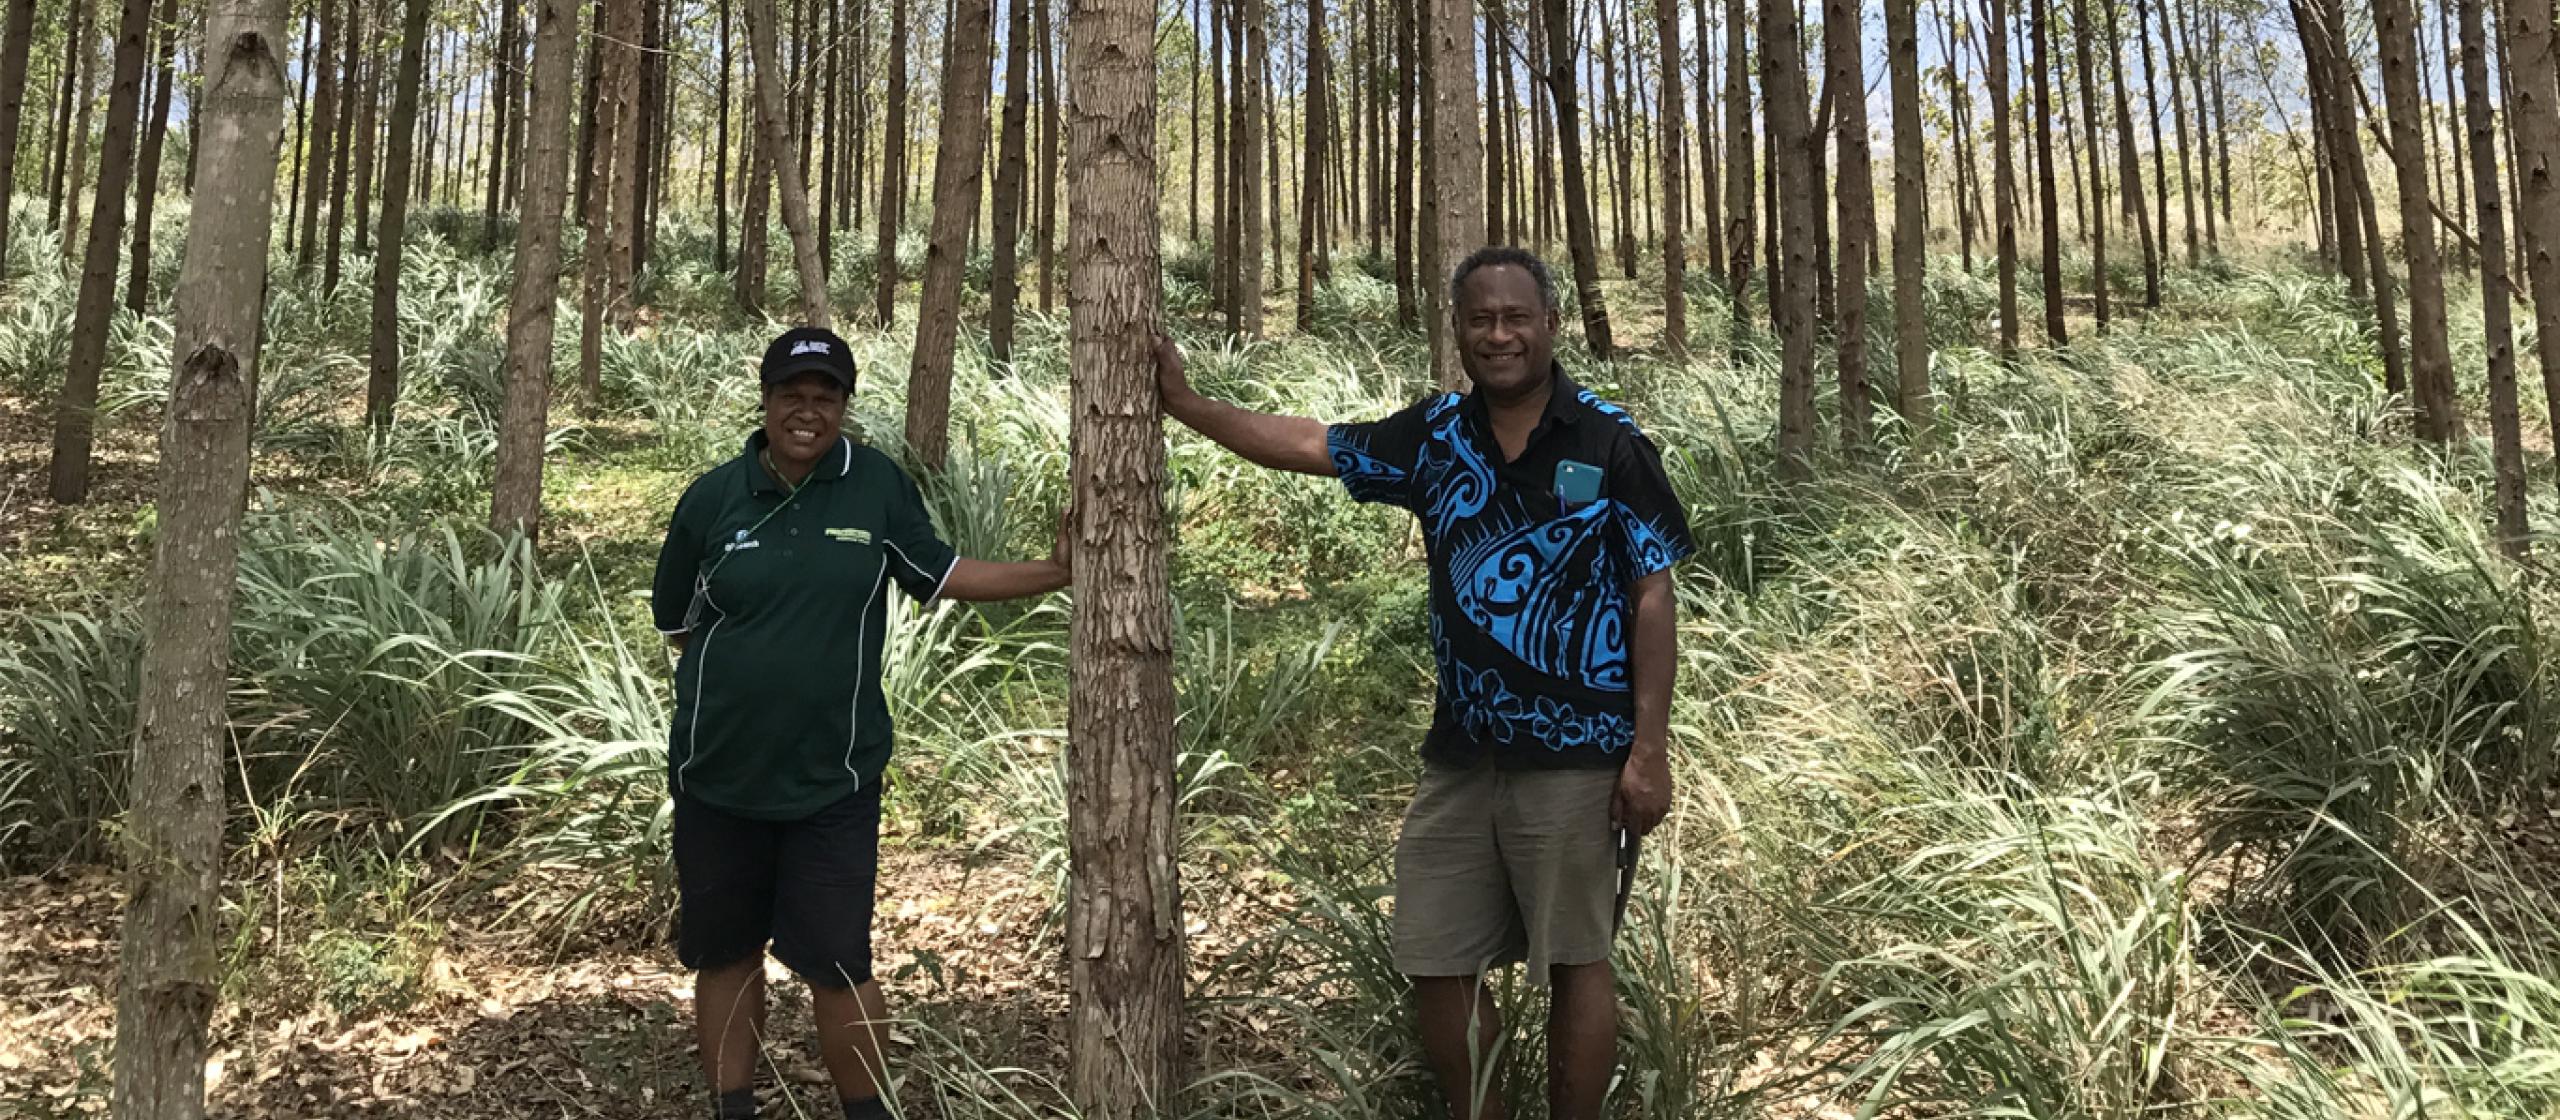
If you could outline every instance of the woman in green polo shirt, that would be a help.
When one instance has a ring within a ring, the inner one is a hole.
[[[915,601],[988,601],[1041,595],[1069,582],[1067,535],[1046,562],[998,563],[959,557],[936,534],[915,483],[887,457],[844,436],[840,428],[857,369],[842,339],[823,328],[797,328],[771,343],[761,367],[763,422],[737,457],[700,476],[679,499],[660,555],[653,590],[656,625],[680,650],[668,761],[680,903],[678,956],[696,974],[697,1039],[721,1120],[754,1117],[753,1077],[765,1007],[762,964],[767,948],[812,988],[822,1054],[850,1120],[884,1119],[880,1033],[886,1007],[872,975],[870,947],[883,777],[893,738],[879,674],[891,583]]]

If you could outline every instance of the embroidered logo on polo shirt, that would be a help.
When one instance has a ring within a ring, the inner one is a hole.
[[[750,538],[751,530],[745,529],[736,530],[735,538],[732,542],[723,546],[724,553],[753,549],[760,547],[760,542]]]
[[[869,531],[858,528],[829,528],[824,530],[824,535],[833,540],[858,544],[872,544],[872,535]]]

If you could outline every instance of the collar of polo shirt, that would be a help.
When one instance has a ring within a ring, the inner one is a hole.
[[[747,437],[744,450],[754,490],[759,493],[790,493],[792,488],[786,486],[764,466],[764,454],[769,443],[767,435],[760,427]],[[836,452],[823,456],[802,484],[836,481],[846,476],[852,465],[853,444],[848,436],[840,435]]]

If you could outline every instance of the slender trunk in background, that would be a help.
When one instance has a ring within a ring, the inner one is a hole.
[[[60,231],[62,238],[59,251],[67,262],[82,244],[82,202],[88,188],[88,160],[93,106],[97,98],[96,86],[99,67],[93,41],[93,33],[85,21],[88,13],[84,6],[77,36],[80,77],[78,100],[74,104],[63,202],[64,218]]]
[[[2232,187],[2232,162],[2230,150],[2230,132],[2231,122],[2226,101],[2226,78],[2223,65],[2222,18],[2218,12],[2209,16],[2210,38],[2208,57],[2215,61],[2213,68],[2213,97],[2214,129],[2220,167],[2219,200],[2224,224],[2229,227],[2233,220]]]
[[[2460,0],[2442,0],[2436,5],[2439,57],[2443,72],[2444,108],[2444,132],[2449,139],[2441,143],[2434,139],[2436,131],[2431,122],[2425,129],[2431,158],[2440,169],[2434,196],[2439,203],[2450,193],[2455,201],[2447,222],[2458,227],[2466,225],[2471,209],[2469,184],[2465,178],[2469,147],[2463,126],[2466,97],[2463,92],[2457,70],[2457,51],[2451,28],[2451,10]],[[2461,241],[2457,238],[2451,251],[2456,269],[2466,264]],[[2442,167],[2449,161],[2452,188],[2445,188]],[[2423,25],[2419,26],[2420,60],[2424,60]],[[2421,74],[2421,106],[2425,106],[2425,77]],[[2451,149],[2451,161],[2443,159],[2448,142]]]
[[[816,242],[822,273],[834,275],[833,241],[837,216],[837,199],[842,123],[838,115],[838,99],[842,80],[841,46],[843,41],[838,6],[830,3],[823,8],[826,26],[819,50],[820,105],[816,117],[821,154],[815,171],[820,193],[815,213],[817,228]]]
[[[945,466],[954,350],[957,341],[960,290],[967,242],[981,193],[992,48],[991,0],[955,0],[946,46],[940,104],[941,116],[933,191],[934,205],[908,386],[904,434],[909,466],[922,471],[939,472]]]
[[[2356,130],[2357,105],[2348,85],[2354,80],[2343,60],[2344,19],[2317,12],[2302,3],[2290,5],[2304,49],[2308,88],[2323,159],[2325,196],[2332,199],[2324,241],[2334,243],[2337,261],[2346,278],[2350,298],[2360,301],[2370,298],[2372,287],[2388,283],[2388,270],[2369,269],[2357,199],[2364,180],[2362,149]]]
[[[2154,309],[2159,306],[2159,280],[2158,257],[2149,209],[2144,202],[2140,156],[2132,117],[2121,48],[2107,51],[2109,73],[2112,84],[2119,159],[2119,199],[2125,214],[2134,220],[2145,279],[2144,307]],[[2100,0],[2105,14],[2105,31],[2108,43],[2122,45],[2116,0]]]
[[[81,76],[86,67],[84,45],[87,39],[87,0],[72,0],[59,74],[60,78],[51,116],[51,136],[46,177],[47,224],[59,231],[64,217],[64,205],[72,201],[64,183],[69,164],[75,101],[81,96]]]
[[[382,86],[383,55],[378,45],[367,43],[361,93],[356,108],[353,137],[355,145],[351,183],[353,194],[349,224],[353,231],[355,252],[372,252],[372,220],[381,125],[379,110]],[[379,0],[359,0],[369,5],[377,20],[388,17]]]
[[[606,326],[619,318],[614,311],[618,298],[614,243],[619,180],[627,171],[619,158],[623,133],[633,129],[628,103],[622,94],[634,44],[637,0],[599,0],[595,40],[603,45],[590,55],[597,70],[589,84],[594,93],[588,181],[590,193],[584,216],[585,234],[582,252],[580,375],[582,408],[591,413],[602,406],[601,358]]]
[[[112,77],[99,160],[96,203],[84,250],[65,377],[55,416],[49,492],[56,503],[75,504],[87,498],[96,407],[117,294],[115,282],[124,247],[125,196],[130,182],[152,0],[122,0],[112,55]]]
[[[1961,66],[1963,44],[1956,5],[1950,4],[1945,13],[1942,54],[1946,60],[1943,72],[1947,80],[1953,137],[1953,199],[1957,217],[1961,268],[1969,276],[1974,268],[1973,243],[1977,210],[1967,189],[1974,162],[1970,132],[1970,90]]]
[[[506,200],[506,188],[511,172],[511,160],[521,161],[522,155],[509,147],[520,102],[519,86],[523,53],[520,30],[523,19],[522,0],[496,0],[497,30],[497,59],[491,74],[494,120],[486,167],[487,185],[483,208],[482,244],[494,248],[498,239],[498,216]]]
[[[877,212],[874,309],[875,321],[884,328],[894,322],[895,293],[900,279],[897,257],[897,238],[903,220],[902,205],[906,172],[908,52],[908,15],[910,0],[891,0],[891,33],[885,56],[888,68],[880,197]]]
[[[1037,246],[1040,279],[1039,305],[1044,314],[1053,310],[1056,285],[1057,214],[1056,191],[1060,168],[1061,120],[1056,51],[1050,12],[1053,0],[1034,0],[1035,34],[1039,44],[1038,62],[1042,125],[1039,151]]]
[[[376,433],[388,431],[399,392],[401,355],[398,332],[399,294],[412,175],[417,153],[415,135],[420,102],[429,9],[429,0],[406,0],[383,169],[382,206],[372,292],[367,407],[367,422]]]
[[[2397,309],[2397,298],[2387,262],[2385,246],[2379,221],[2377,196],[2371,185],[2368,165],[2359,154],[2350,167],[2353,185],[2348,204],[2358,209],[2366,264],[2372,278],[2371,295],[2379,328],[2387,392],[2395,396],[2406,396],[2410,387],[2408,348]]]
[[[1694,30],[1698,66],[1695,87],[1695,120],[1699,157],[1699,221],[1697,226],[1706,238],[1706,268],[1710,284],[1723,284],[1729,268],[1725,239],[1722,176],[1716,150],[1716,118],[1713,97],[1716,81],[1713,61],[1710,0],[1693,0]]]
[[[1486,0],[1487,25],[1484,35],[1481,72],[1487,77],[1482,109],[1485,214],[1487,226],[1480,239],[1481,244],[1503,244],[1504,191],[1507,178],[1504,107],[1501,96],[1503,0]],[[1322,6],[1321,0],[1308,0],[1311,14]]]
[[[5,16],[0,16],[0,281],[8,278],[8,247],[12,244],[10,216],[14,200],[19,137],[24,114],[36,0],[7,0]]]
[[[715,81],[715,126],[712,201],[715,219],[713,254],[715,273],[726,273],[729,268],[729,159],[731,148],[730,125],[732,57],[731,0],[719,0],[717,20],[717,75]]]
[[[1071,976],[1069,1093],[1078,1114],[1091,1120],[1138,1120],[1170,1111],[1182,1084],[1184,939],[1177,854],[1175,704],[1168,537],[1162,512],[1167,471],[1150,350],[1160,308],[1155,6],[1145,0],[1081,0],[1069,17],[1067,73],[1074,75],[1070,138],[1070,357],[1077,606],[1071,626],[1070,735],[1075,744],[1068,775],[1070,882],[1066,941]]]
[[[1575,81],[1576,51],[1571,35],[1572,20],[1568,0],[1542,0],[1547,54],[1547,77],[1562,168],[1561,181],[1567,238],[1575,287],[1587,343],[1593,354],[1605,361],[1614,355],[1613,333],[1600,283],[1596,223],[1589,195],[1579,125],[1581,107]]]
[[[2067,345],[2060,238],[2060,212],[2054,164],[2051,76],[2053,60],[2049,46],[2050,0],[2029,0],[2027,14],[2031,30],[2031,68],[2036,117],[2034,142],[2039,194],[2042,286],[2045,334],[2050,345]]]
[[[2516,133],[2521,179],[2518,206],[2536,325],[2535,339],[2550,422],[2560,431],[2560,91],[2560,66],[2554,65],[2553,8],[2536,0],[2502,0],[2501,34],[2514,65],[2504,74],[2506,95]]]
[[[1612,201],[1612,244],[1617,264],[1625,279],[1637,277],[1635,219],[1631,186],[1636,167],[1631,149],[1626,102],[1619,80],[1620,49],[1615,31],[1617,20],[1605,13],[1599,20],[1601,43],[1598,55],[1602,78],[1602,108],[1606,110],[1607,122],[1595,141],[1606,150],[1611,161],[1609,191]]]
[[[319,221],[332,164],[338,153],[332,147],[338,111],[338,73],[328,62],[337,52],[336,41],[341,32],[337,5],[330,0],[314,3],[318,35],[314,51],[303,63],[315,76],[303,171],[299,245],[295,260],[296,276],[308,276],[318,253]]]
[[[1725,0],[1725,73],[1724,102],[1726,146],[1725,174],[1726,238],[1729,255],[1725,282],[1732,315],[1730,338],[1735,357],[1740,356],[1750,321],[1748,289],[1754,263],[1755,217],[1758,201],[1753,151],[1753,122],[1747,30],[1750,25],[1744,0]],[[1774,152],[1770,172],[1775,175]]]
[[[612,76],[612,173],[599,184],[606,192],[608,231],[605,254],[608,283],[607,315],[617,333],[632,330],[639,255],[637,229],[645,187],[648,117],[642,79],[649,61],[647,20],[656,0],[622,0],[608,29],[616,43],[617,66]],[[589,403],[601,403],[601,385],[590,385]]]
[[[1835,206],[1825,205],[1833,182],[1830,169],[1832,107],[1831,97],[1836,91],[1824,85],[1810,89],[1819,100],[1811,110],[1811,131],[1808,135],[1809,185],[1814,201],[1812,217],[1814,267],[1817,284],[1814,293],[1816,335],[1821,338],[1837,321],[1837,288],[1832,256]],[[1820,72],[1821,59],[1818,55],[1808,61],[1808,84],[1814,80],[1811,75]]]
[[[571,95],[579,25],[579,0],[532,0],[534,20],[529,147],[522,160],[524,181],[516,239],[514,283],[511,290],[504,378],[504,402],[496,451],[490,523],[493,532],[538,536],[556,310],[561,267],[562,220],[569,180]]]
[[[1230,102],[1236,119],[1231,130],[1233,173],[1231,216],[1236,229],[1231,279],[1230,331],[1247,338],[1260,338],[1263,328],[1264,274],[1266,243],[1264,201],[1266,106],[1259,70],[1268,53],[1265,0],[1239,0],[1230,32],[1231,43],[1239,47],[1230,85]]]
[[[174,47],[178,21],[177,0],[161,0],[157,23],[156,71],[150,110],[141,132],[141,149],[135,176],[133,234],[125,309],[138,317],[147,312],[152,282],[152,229],[160,179],[163,144],[172,101]],[[0,224],[0,246],[6,246],[5,224]],[[338,168],[343,175],[343,159]]]
[[[800,325],[826,327],[831,325],[830,303],[824,268],[819,260],[802,161],[786,120],[773,0],[748,0],[747,13],[753,83],[761,132],[767,142],[767,163],[772,167],[782,221],[791,239],[800,292]],[[984,132],[983,112],[986,77],[982,56],[978,77],[978,131]],[[978,25],[982,32],[986,26],[982,16]]]
[[[2526,485],[2507,268],[2506,237],[2494,120],[2490,100],[2483,0],[2454,0],[2459,12],[2465,118],[2468,129],[2482,286],[2482,319],[2489,399],[2497,531],[2502,551],[2521,559],[2529,550]]]
[[[1795,477],[1809,476],[1815,437],[1813,295],[1818,284],[1813,253],[1813,225],[1819,184],[1814,176],[1812,149],[1819,142],[1812,125],[1805,79],[1801,21],[1791,0],[1760,0],[1760,74],[1770,123],[1770,147],[1782,242],[1774,317],[1782,343],[1778,441],[1781,470]]]
[[[1864,13],[1860,0],[1825,0],[1824,33],[1828,70],[1827,87],[1839,91],[1833,103],[1833,135],[1838,163],[1836,199],[1838,212],[1836,356],[1838,379],[1841,448],[1855,454],[1871,444],[1871,402],[1868,376],[1867,275],[1870,247],[1875,237],[1873,173],[1864,66]]]
[[[1020,285],[1019,249],[1026,192],[1026,166],[1029,60],[1031,41],[1030,0],[1008,0],[1008,19],[1005,40],[1005,90],[992,212],[990,300],[988,339],[991,360],[1001,367],[1011,362]]]
[[[2174,3],[2161,12],[2160,29],[2166,71],[2170,85],[2170,103],[2178,153],[2181,208],[2184,224],[2186,262],[2190,268],[2197,267],[2200,261],[2196,199],[2193,177],[2192,142],[2188,119],[2186,84],[2181,78],[2183,64],[2177,36],[2178,24],[2176,9]],[[2166,203],[2165,181],[2162,188],[2164,207]]]
[[[212,118],[198,163],[201,182],[174,301],[171,391],[161,438],[154,541],[144,616],[149,627],[139,672],[132,754],[114,1044],[112,1114],[130,1120],[201,1120],[212,1015],[221,983],[221,903],[229,664],[240,518],[244,509],[285,93],[285,0],[210,0],[199,64],[204,82],[189,115]]]
[[[1662,176],[1662,247],[1664,262],[1664,340],[1666,352],[1675,359],[1685,357],[1687,349],[1684,222],[1687,218],[1684,194],[1687,174],[1684,159],[1687,143],[1683,119],[1684,97],[1681,84],[1679,0],[1656,0],[1659,85],[1660,172]]]
[[[2215,180],[2212,143],[2215,128],[2208,98],[2208,80],[2201,41],[2193,14],[2198,4],[2190,7],[2190,19],[2181,29],[2194,115],[2195,164],[2201,181],[2196,193],[2202,211],[2205,235],[2204,247],[2207,254],[2219,256],[2219,209],[2213,204]]]
[[[2004,360],[2015,361],[2021,335],[2017,274],[2017,203],[2015,185],[2008,26],[2003,0],[1984,0],[1987,24],[1987,79],[1991,93],[1994,156],[1993,189],[1996,264],[1999,295],[2000,351]]]
[[[294,101],[293,131],[287,148],[293,162],[285,180],[286,208],[284,227],[284,249],[289,254],[294,252],[298,243],[302,182],[307,164],[308,147],[305,141],[315,68],[308,63],[313,56],[317,19],[315,13],[306,12],[301,20],[302,32],[300,52],[296,57],[299,73]]]
[[[653,201],[661,191],[660,137],[665,124],[660,102],[664,91],[665,31],[661,0],[643,0],[640,47],[626,82],[636,88],[636,102],[626,117],[636,122],[625,140],[627,168],[624,187],[616,202],[626,210],[616,229],[616,253],[622,288],[616,307],[627,327],[637,301],[636,277],[647,270],[653,247]]]
[[[1331,124],[1324,92],[1330,82],[1325,23],[1325,0],[1308,0],[1305,13],[1307,74],[1304,88],[1312,94],[1304,99],[1305,149],[1299,227],[1296,327],[1300,332],[1312,332],[1318,280],[1323,268],[1322,216],[1326,205],[1326,151]]]
[[[1398,18],[1398,80],[1395,172],[1394,235],[1395,270],[1399,325],[1410,328],[1421,324],[1416,290],[1415,231],[1415,185],[1418,96],[1417,81],[1419,38],[1412,2],[1394,3]]]
[[[770,256],[769,221],[773,191],[773,170],[760,129],[750,128],[746,139],[747,151],[744,171],[747,194],[741,206],[740,243],[736,289],[739,307],[750,315],[764,315],[767,299]]]
[[[2087,139],[2087,158],[2089,198],[2086,213],[2091,249],[2092,273],[2091,283],[2096,331],[2103,336],[2110,326],[2110,282],[2106,254],[2106,215],[2108,194],[2103,164],[2104,128],[2098,107],[2098,78],[2092,46],[2093,27],[2087,0],[2075,0],[2073,24],[2076,62],[2076,79],[2080,96],[2081,128]]]
[[[366,82],[366,61],[370,53],[366,38],[368,0],[347,0],[345,47],[341,62],[339,132],[335,146],[339,152],[331,178],[322,271],[322,292],[334,292],[342,275],[349,183],[365,137],[357,119],[367,116],[365,102],[371,91]]]
[[[2170,230],[2168,201],[2169,189],[2166,163],[2168,147],[2164,139],[2158,87],[2151,36],[2150,0],[2135,0],[2138,38],[2142,55],[2143,82],[2152,148],[2154,206],[2156,220],[2153,224],[2152,249],[2147,251],[2152,289],[2149,306],[2156,310],[2159,306],[2159,276],[2166,263]]]
[[[1235,215],[1235,154],[1227,132],[1235,114],[1228,84],[1236,50],[1228,43],[1234,21],[1230,10],[1233,0],[1209,0],[1210,76],[1212,107],[1212,234],[1210,298],[1213,313],[1226,317],[1232,332],[1234,319],[1232,293],[1237,273]]]
[[[2408,0],[2374,0],[2373,8],[2381,54],[2385,107],[2399,188],[2402,249],[2409,275],[2412,395],[2417,414],[2416,434],[2423,440],[2446,445],[2461,437],[2462,424],[2455,398],[2447,332],[2446,298],[2427,180],[2423,140],[2423,110],[2418,91],[2414,21]]]
[[[1924,275],[1926,264],[1926,171],[1925,122],[1921,115],[1916,0],[1884,0],[1893,122],[1894,168],[1894,209],[1893,264],[1897,374],[1895,403],[1912,445],[1926,444],[1932,413],[1924,300]],[[1992,91],[1996,103],[2001,87],[1995,84]],[[1996,12],[1991,21],[1992,28],[2000,27]]]

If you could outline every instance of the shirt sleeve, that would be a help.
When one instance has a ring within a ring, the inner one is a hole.
[[[1391,505],[1410,510],[1417,508],[1417,469],[1423,445],[1428,436],[1428,413],[1433,398],[1424,398],[1385,418],[1370,422],[1335,424],[1327,429],[1328,451],[1335,473],[1351,497],[1358,501]]]
[[[652,585],[652,609],[656,630],[671,637],[689,632],[693,622],[692,610],[704,548],[704,508],[709,500],[702,495],[703,483],[699,479],[685,491],[674,508],[659,555]]]
[[[1658,449],[1647,437],[1631,431],[1617,442],[1608,471],[1608,495],[1614,506],[1615,531],[1630,561],[1632,578],[1642,578],[1671,568],[1695,551],[1686,513],[1667,476]]]
[[[939,537],[918,486],[902,469],[895,474],[897,491],[889,503],[886,533],[881,542],[888,555],[885,561],[889,575],[910,598],[926,604],[938,597],[958,559],[956,551]]]

